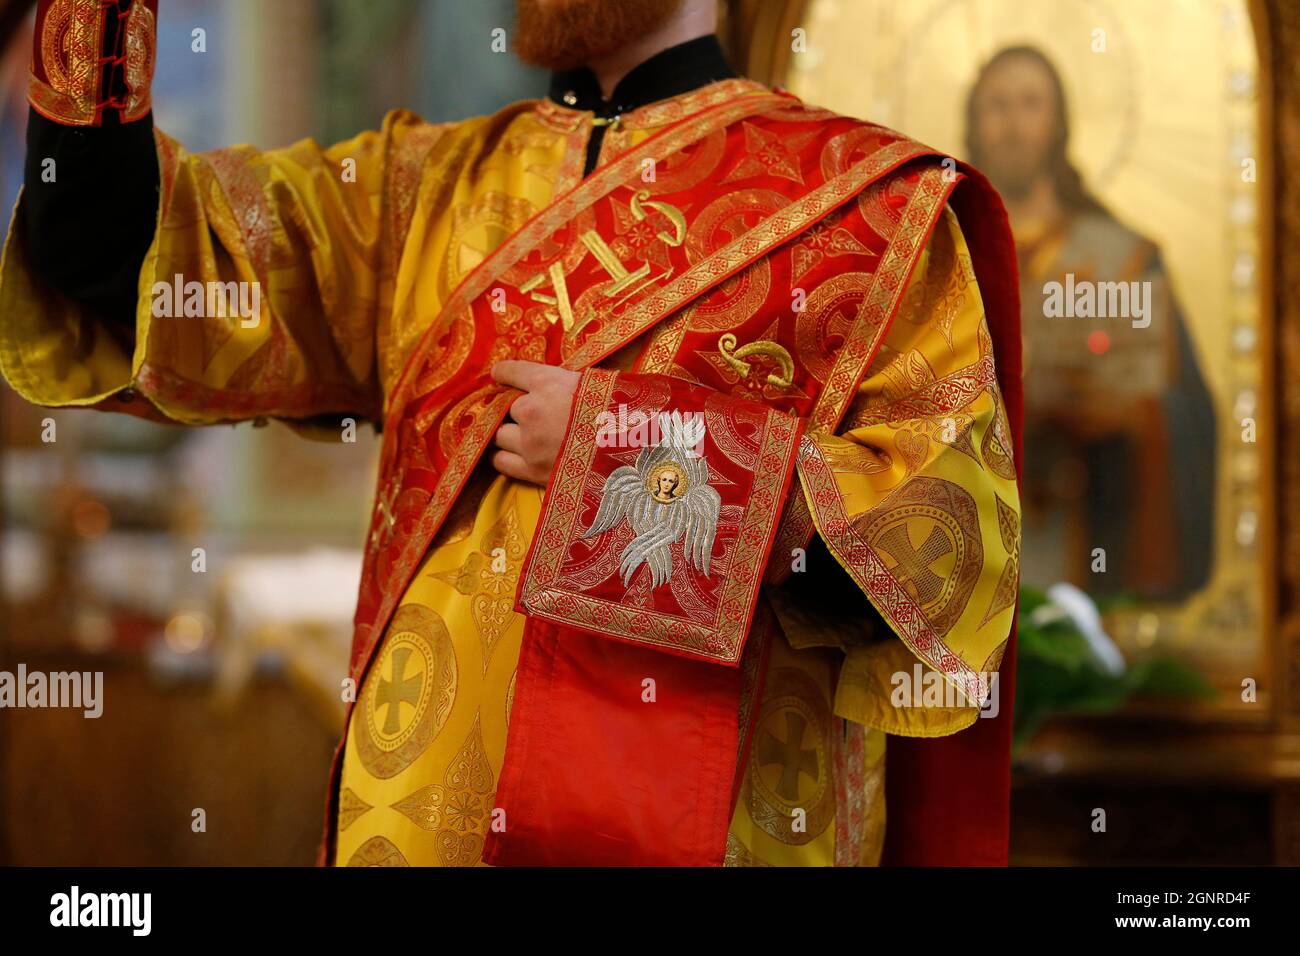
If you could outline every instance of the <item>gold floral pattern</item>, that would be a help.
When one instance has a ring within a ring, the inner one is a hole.
[[[350,788],[341,788],[339,799],[339,824],[340,830],[345,830],[354,822],[373,807],[361,798]]]
[[[351,857],[347,865],[351,867],[405,867],[409,866],[405,857],[391,841],[382,836],[375,836],[365,842]]]
[[[513,498],[508,502],[506,511],[482,539],[478,550],[470,554],[459,567],[451,570],[430,572],[433,577],[448,584],[470,599],[472,618],[483,646],[482,669],[486,674],[495,647],[513,619],[515,594],[528,542],[522,534]]]
[[[422,787],[392,806],[421,828],[435,833],[438,858],[442,866],[469,866],[479,862],[492,811],[492,798],[495,792],[495,781],[491,766],[484,749],[479,719],[477,715],[469,736],[446,770],[442,784]]]
[[[34,63],[29,89],[29,99],[34,108],[48,118],[66,125],[83,126],[97,123],[101,80],[100,57],[103,44],[104,18],[108,13],[98,0],[53,0],[38,11],[39,59]]]

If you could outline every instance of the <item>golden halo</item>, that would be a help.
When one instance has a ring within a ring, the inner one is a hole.
[[[645,484],[646,489],[655,500],[666,504],[658,496],[658,483],[661,475],[666,472],[674,475],[678,479],[673,496],[673,500],[681,498],[686,492],[689,486],[689,480],[685,470],[679,463],[668,461],[657,466],[648,474]]]

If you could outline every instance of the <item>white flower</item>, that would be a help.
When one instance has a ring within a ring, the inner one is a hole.
[[[1070,620],[1085,639],[1094,659],[1103,671],[1113,676],[1120,676],[1126,669],[1126,662],[1120,650],[1105,632],[1096,604],[1084,591],[1070,584],[1062,582],[1049,587],[1046,592],[1049,603],[1039,606],[1031,616],[1032,623],[1040,627],[1064,619]]]

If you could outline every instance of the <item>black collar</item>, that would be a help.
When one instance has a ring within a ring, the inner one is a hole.
[[[619,81],[609,101],[603,100],[596,76],[588,67],[552,72],[548,98],[567,108],[595,112],[598,116],[609,117],[664,99],[691,91],[712,82],[737,76],[727,61],[716,35],[710,34],[665,49],[641,63]]]

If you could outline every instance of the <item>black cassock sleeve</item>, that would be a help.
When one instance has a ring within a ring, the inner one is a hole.
[[[133,335],[138,276],[154,233],[159,198],[159,174],[151,114],[136,122],[89,127],[63,126],[29,109],[24,187],[18,218],[33,269],[56,290],[98,312],[122,334]]]

